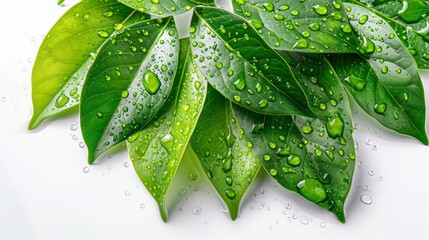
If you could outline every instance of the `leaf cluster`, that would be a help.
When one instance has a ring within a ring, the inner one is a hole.
[[[164,222],[167,218],[165,203],[169,188],[185,152],[194,152],[208,178],[228,207],[232,219],[237,218],[241,200],[261,168],[285,188],[334,213],[341,222],[345,221],[344,204],[351,185],[356,157],[353,136],[353,118],[349,101],[355,101],[362,109],[388,129],[413,137],[427,145],[428,140],[425,128],[425,99],[419,71],[429,69],[429,4],[422,0],[329,1],[321,0],[232,0],[233,13],[216,7],[214,0],[83,0],[66,12],[49,31],[41,46],[35,62],[32,77],[32,93],[34,112],[28,129],[36,129],[45,119],[78,107],[83,137],[88,148],[88,161],[91,165],[105,152],[114,146],[125,141],[136,173],[157,202]],[[173,16],[192,11],[188,37],[179,35]]]

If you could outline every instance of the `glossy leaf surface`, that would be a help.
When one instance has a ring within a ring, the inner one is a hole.
[[[171,18],[139,22],[124,29],[113,36],[101,49],[89,71],[82,93],[82,100],[80,112],[82,131],[89,153],[88,160],[92,164],[98,156],[104,151],[126,139],[147,124],[156,114],[166,101],[172,88],[177,66],[179,43],[176,29]]]
[[[57,22],[47,34],[40,48],[36,59],[34,65],[32,76],[32,94],[34,113],[28,128],[33,129],[40,125],[43,120],[65,110],[78,105],[80,98],[81,90],[88,70],[100,47],[112,34],[117,29],[122,26],[127,26],[148,17],[149,16],[138,13],[114,0],[83,0],[67,11]]]
[[[301,77],[306,88],[306,93],[314,98],[313,110],[318,118],[259,115],[235,106],[235,109],[238,122],[244,131],[245,138],[252,142],[255,150],[259,154],[261,162],[266,171],[284,187],[301,195],[308,200],[333,212],[341,222],[345,222],[344,204],[350,188],[354,170],[355,157],[351,115],[348,100],[340,82],[330,65],[323,56],[300,56],[295,57],[295,65],[300,69]]]
[[[411,55],[398,37],[392,34],[393,30],[386,21],[361,6],[350,4],[344,4],[350,8],[350,21],[352,26],[361,36],[362,42],[370,57],[366,62],[358,58],[352,59],[348,56],[333,56],[332,62],[342,79],[346,82],[345,85],[349,91],[363,109],[385,126],[391,129],[407,135],[413,136],[426,145],[428,141],[425,128],[425,101],[422,83],[419,74],[416,63]],[[365,23],[359,21],[364,16],[369,17]]]
[[[191,140],[191,145],[199,159],[202,167],[209,179],[228,207],[230,215],[233,220],[237,218],[241,201],[246,191],[253,181],[260,168],[258,157],[253,151],[252,144],[243,137],[243,133],[234,113],[232,110],[232,103],[211,87],[209,86],[206,101],[195,131]]]
[[[168,16],[177,15],[190,10],[194,7],[198,5],[203,5],[214,6],[214,0],[117,0],[124,4],[141,12],[157,16]]]
[[[294,70],[283,57],[273,50],[267,44],[260,36],[244,19],[224,10],[212,8],[196,8],[191,25],[191,40],[193,56],[200,70],[208,79],[210,84],[230,100],[242,106],[259,113],[280,115],[284,114],[311,115],[307,102],[303,95],[303,91],[297,81]]]
[[[158,203],[163,220],[167,221],[167,213],[165,207],[165,201],[167,193],[195,127],[199,118],[205,98],[207,89],[207,82],[195,68],[190,60],[189,45],[189,38],[180,42],[181,48],[180,52],[179,67],[174,83],[173,89],[167,101],[158,113],[144,129],[129,137],[127,143],[129,154],[135,169],[141,180],[148,190]]]
[[[271,46],[277,49],[282,50],[319,53],[326,52],[344,53],[357,52],[359,46],[355,37],[352,32],[342,5],[340,1],[313,0],[301,1],[296,1],[282,0],[276,1],[254,0],[233,0],[234,12],[246,18]]]
[[[381,1],[374,1],[372,7],[366,3],[353,0],[349,0],[348,2],[356,4],[365,8],[372,13],[386,21],[394,30],[399,38],[408,49],[415,59],[420,70],[421,69],[429,70],[429,22],[428,15],[416,23],[408,23],[402,20],[399,13],[402,12],[406,13],[411,16],[418,16],[413,9],[422,10],[429,14],[427,3],[422,1],[412,1],[414,3],[421,2],[416,5],[410,5],[411,1],[395,1],[390,0],[379,2]],[[421,8],[416,8],[420,5],[426,5]]]

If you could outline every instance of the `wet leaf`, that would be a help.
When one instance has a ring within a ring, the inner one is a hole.
[[[350,7],[351,24],[361,36],[363,42],[372,49],[369,54],[370,58],[366,61],[356,56],[353,58],[349,56],[338,56],[332,55],[331,62],[348,90],[357,102],[366,112],[388,128],[403,134],[415,137],[423,143],[428,145],[428,141],[425,128],[425,101],[422,83],[419,74],[417,67],[412,55],[410,54],[397,36],[389,36],[393,30],[384,20],[360,6],[349,4],[345,5]],[[369,18],[365,24],[360,24],[359,19],[366,14]]]
[[[80,112],[82,133],[89,151],[88,160],[90,164],[103,152],[126,139],[144,126],[154,117],[165,102],[173,86],[173,80],[176,73],[179,45],[177,31],[171,18],[141,21],[113,35],[101,49],[89,71],[82,92],[82,99]]]
[[[224,10],[212,8],[204,8],[200,7],[195,10],[191,25],[191,40],[193,57],[200,70],[208,79],[210,84],[231,101],[259,113],[280,115],[285,114],[291,114],[311,116],[308,105],[301,88],[296,79],[294,70],[283,57],[269,47],[259,35],[244,19]]]
[[[201,74],[193,65],[190,59],[189,43],[189,39],[185,39],[180,42],[181,49],[180,52],[179,66],[174,83],[173,89],[168,99],[162,108],[146,127],[128,138],[127,145],[130,157],[137,173],[143,183],[158,203],[162,218],[165,222],[167,219],[167,214],[165,206],[165,201],[167,193],[195,127],[199,118],[205,98],[207,89],[207,82]]]
[[[67,11],[57,22],[47,34],[40,48],[34,64],[32,76],[32,94],[34,113],[28,127],[30,129],[35,129],[47,118],[78,105],[80,98],[81,90],[88,70],[100,47],[112,34],[119,25],[123,26],[127,26],[148,17],[149,16],[138,13],[114,0],[83,0]]]
[[[295,1],[281,0],[277,1],[255,0],[233,0],[234,12],[246,18],[270,45],[276,49],[301,52],[328,53],[350,53],[357,52],[359,46],[348,22],[347,16],[344,11],[341,1],[312,0],[302,1]]]
[[[141,12],[156,16],[162,16],[164,17],[168,16],[177,15],[190,10],[194,7],[200,5],[214,6],[214,0],[117,0],[124,4]]]
[[[422,18],[418,23],[407,23],[401,19],[399,12],[405,12],[409,11],[411,12],[410,16],[418,16],[420,15],[414,15],[416,12],[411,10],[416,8],[416,6],[410,5],[411,1],[395,1],[389,0],[380,2],[375,1],[372,7],[358,1],[350,0],[349,2],[356,4],[367,9],[367,10],[381,18],[389,24],[393,29],[395,31],[390,33],[393,35],[397,35],[402,42],[413,56],[416,61],[419,69],[429,70],[429,18],[427,17]],[[421,2],[421,4],[426,6],[418,9],[425,11],[429,14],[427,3]],[[413,3],[420,1],[412,1]]]
[[[237,218],[241,201],[246,191],[253,181],[260,167],[257,155],[253,152],[252,143],[243,138],[243,133],[240,126],[236,120],[232,107],[232,103],[220,94],[209,85],[206,101],[195,131],[191,140],[191,145],[200,161],[201,165],[209,179],[217,191],[228,207],[231,219],[235,220]]]
[[[265,170],[284,187],[301,195],[308,200],[334,213],[340,221],[345,222],[344,204],[350,188],[353,176],[355,159],[354,142],[352,135],[352,125],[351,114],[346,94],[332,68],[323,56],[301,55],[295,55],[295,66],[300,69],[301,77],[306,88],[306,93],[314,98],[314,104],[312,108],[318,118],[282,116],[275,116],[259,115],[239,107],[233,107],[237,121],[243,129],[245,138],[253,143],[253,148],[260,157],[260,161]]]

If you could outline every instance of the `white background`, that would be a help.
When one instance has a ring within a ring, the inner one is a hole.
[[[342,224],[330,213],[309,203],[279,186],[263,173],[259,175],[242,204],[240,216],[235,222],[230,220],[216,193],[198,167],[185,159],[186,169],[182,166],[179,172],[178,180],[174,185],[169,196],[176,204],[170,204],[170,214],[168,223],[163,223],[159,216],[157,206],[143,186],[134,172],[124,148],[111,153],[88,168],[89,172],[85,173],[87,150],[79,146],[82,139],[79,126],[74,132],[70,126],[78,123],[78,115],[74,114],[43,124],[38,130],[30,132],[25,129],[32,114],[30,77],[33,62],[44,35],[73,1],[67,1],[64,7],[56,6],[56,0],[35,1],[31,0],[7,1],[1,0],[0,6],[0,239],[47,239],[218,239],[349,239],[403,239],[407,237],[414,239],[429,239],[428,223],[429,209],[429,148],[410,138],[397,135],[383,128],[359,109],[355,114],[357,150],[358,156],[353,186],[346,205],[347,223]],[[360,197],[367,194],[373,199],[370,205],[363,204]],[[196,170],[200,177],[192,182],[187,176]],[[425,73],[423,79],[425,87],[429,88],[429,74]]]

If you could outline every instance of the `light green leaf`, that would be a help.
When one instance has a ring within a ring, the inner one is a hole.
[[[260,167],[257,156],[252,149],[252,143],[243,138],[243,134],[240,126],[237,122],[232,107],[232,103],[225,98],[209,85],[206,102],[195,131],[191,140],[191,145],[199,159],[202,167],[209,179],[228,207],[231,219],[235,220],[238,215],[241,200],[246,191],[253,181]]]
[[[257,0],[232,0],[234,9],[236,13],[246,18],[268,43],[273,47],[279,50],[283,50],[303,52],[326,53],[357,53],[359,46],[350,26],[342,5],[340,1],[313,0],[301,1],[279,0],[275,1]]]
[[[82,90],[82,99],[80,112],[82,133],[89,151],[88,159],[91,165],[99,155],[108,149],[126,139],[147,124],[157,113],[167,99],[173,86],[173,80],[177,71],[179,44],[177,31],[171,18],[141,21],[113,35],[101,49],[89,71],[85,84]]]
[[[386,21],[363,7],[352,4],[344,4],[351,9],[349,13],[352,27],[360,34],[366,48],[370,50],[368,53],[370,57],[366,62],[356,56],[353,60],[350,56],[332,56],[331,61],[341,78],[344,79],[343,83],[357,102],[366,112],[388,128],[401,133],[415,137],[423,143],[428,145],[428,141],[425,128],[425,101],[422,83],[419,74],[417,67],[412,55],[410,54],[397,36],[391,34],[393,30]],[[358,21],[364,16],[368,16],[368,20],[363,24]]]
[[[295,71],[282,56],[270,48],[255,30],[249,26],[245,19],[221,9],[200,7],[195,9],[191,25],[191,40],[193,56],[200,70],[208,79],[210,84],[231,101],[258,113],[279,115],[290,114],[312,116],[302,90],[295,77]]]
[[[167,214],[165,206],[165,201],[167,193],[184,153],[189,140],[195,128],[204,103],[207,89],[207,82],[201,74],[193,65],[190,58],[189,43],[189,39],[185,39],[180,42],[181,48],[180,53],[179,66],[174,83],[173,89],[167,101],[158,113],[144,129],[129,137],[127,143],[128,151],[135,169],[141,180],[146,187],[158,203],[162,219],[167,221]]]
[[[201,5],[214,6],[214,0],[117,0],[124,4],[141,12],[146,13],[151,15],[160,16],[166,17],[167,16],[177,15],[190,10],[197,5]]]
[[[32,76],[32,95],[34,112],[28,128],[34,129],[41,124],[43,120],[58,113],[78,105],[80,98],[81,90],[88,70],[99,48],[110,37],[113,32],[121,26],[127,26],[148,17],[149,16],[138,13],[114,0],[83,0],[66,12],[57,22],[47,34],[40,48],[34,64]]]
[[[314,98],[313,110],[318,118],[259,115],[238,107],[233,108],[236,113],[237,120],[244,132],[244,137],[253,143],[253,148],[260,157],[260,161],[267,172],[284,187],[301,195],[310,201],[334,213],[341,222],[345,222],[344,204],[351,186],[354,169],[355,158],[352,122],[350,109],[346,94],[332,68],[323,56],[317,55],[296,55],[294,64],[300,69],[301,77],[306,88],[306,93]]]

